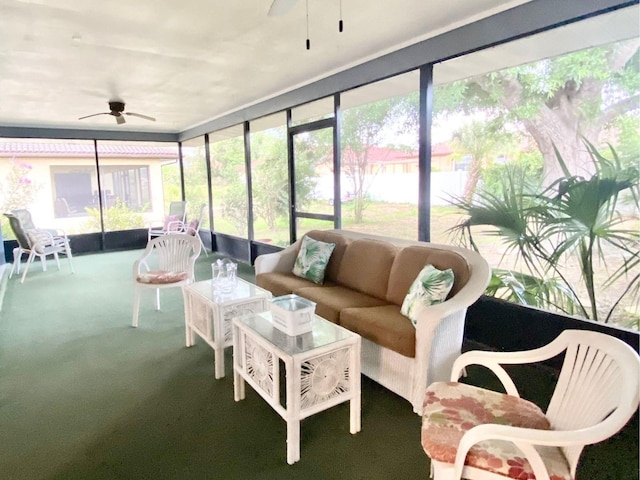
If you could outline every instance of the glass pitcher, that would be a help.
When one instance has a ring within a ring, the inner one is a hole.
[[[237,285],[237,264],[228,259],[219,259],[214,263],[212,265],[212,278],[214,290],[224,294],[228,294],[234,291]]]

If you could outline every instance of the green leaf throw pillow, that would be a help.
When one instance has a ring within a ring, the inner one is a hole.
[[[410,318],[415,327],[418,316],[422,308],[443,302],[453,286],[454,280],[454,275],[452,269],[442,271],[436,268],[432,265],[426,265],[418,275],[410,287],[401,307],[401,313]]]
[[[324,281],[325,271],[331,255],[335,247],[335,243],[328,243],[315,240],[305,235],[302,241],[301,247],[298,253],[293,269],[293,274],[302,278],[307,279],[317,284],[322,284]]]

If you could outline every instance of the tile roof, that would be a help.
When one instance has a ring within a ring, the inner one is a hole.
[[[26,142],[14,141],[6,142],[0,141],[0,157],[11,157],[15,156],[26,157],[94,157],[94,146],[92,142],[74,143],[66,143]],[[98,142],[98,153],[103,156],[108,157],[137,158],[175,158],[179,155],[177,145],[149,145],[137,143],[125,144],[113,144]]]

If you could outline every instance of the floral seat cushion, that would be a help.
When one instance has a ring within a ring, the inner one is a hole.
[[[446,463],[454,463],[457,449],[461,439],[466,432],[477,425],[490,423],[545,430],[550,430],[550,424],[538,406],[524,399],[456,382],[437,382],[430,385],[425,395],[422,431],[422,446],[431,459]],[[535,476],[523,453],[511,442],[496,440],[490,440],[477,443],[469,451],[464,464],[518,480],[534,480]],[[560,449],[553,447],[536,447],[547,467],[551,480],[570,480],[569,467]]]
[[[176,283],[187,279],[188,275],[187,272],[176,272],[160,270],[154,270],[138,275],[136,278],[137,282],[141,283],[152,284],[167,284]]]

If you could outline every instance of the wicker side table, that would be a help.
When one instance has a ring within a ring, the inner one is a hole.
[[[239,278],[236,289],[230,294],[221,295],[214,293],[211,279],[198,282],[183,287],[185,315],[185,325],[186,347],[195,345],[196,334],[214,349],[215,378],[219,379],[225,377],[224,354],[224,349],[232,344],[231,320],[236,316],[261,312],[268,310],[271,293]]]
[[[272,326],[270,311],[258,314],[236,317],[233,322],[234,372],[234,400],[239,401],[245,398],[245,381],[287,422],[287,463],[292,464],[300,460],[300,420],[346,401],[350,401],[350,431],[353,435],[361,430],[360,336],[317,316],[312,321],[312,332],[294,336],[289,336]],[[281,361],[285,368],[285,399],[281,397],[280,373]]]

